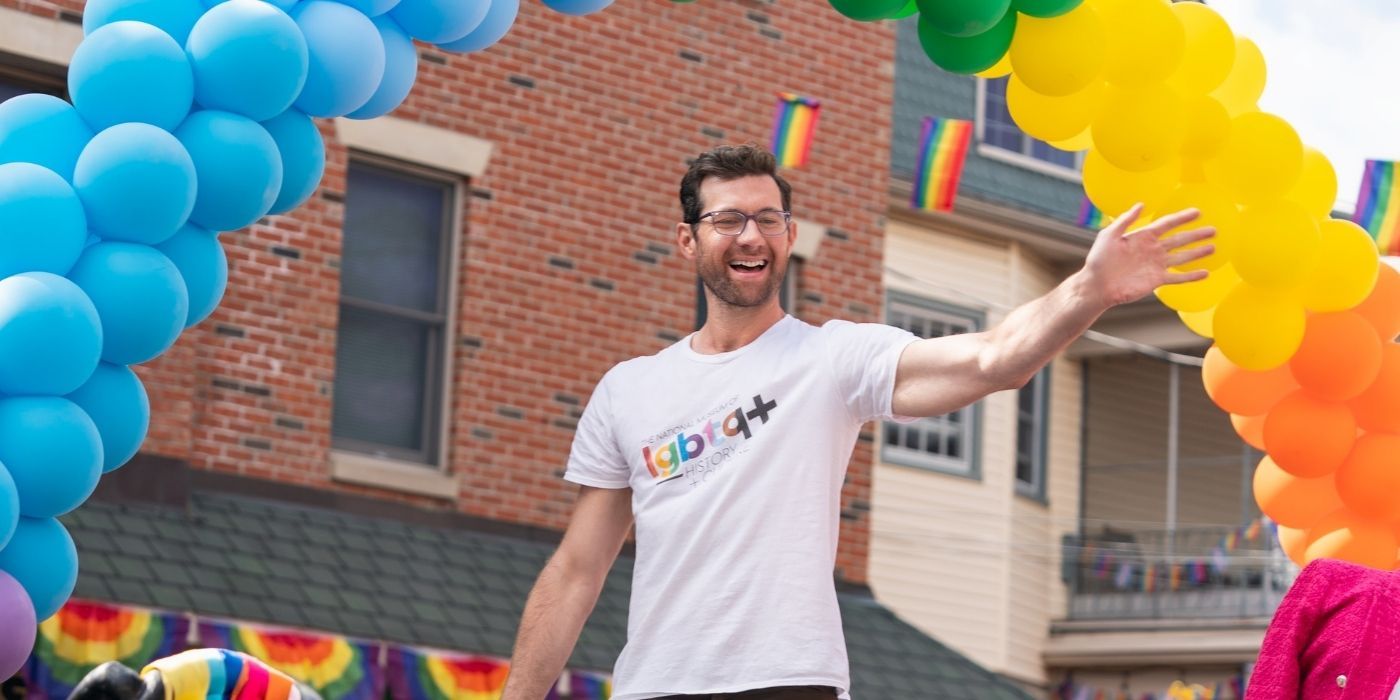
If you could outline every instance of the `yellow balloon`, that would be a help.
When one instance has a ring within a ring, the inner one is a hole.
[[[1305,146],[1300,177],[1286,198],[1302,205],[1309,214],[1319,217],[1329,217],[1332,213],[1338,190],[1338,182],[1336,172],[1329,159],[1319,151],[1311,147]]]
[[[1213,338],[1213,320],[1215,312],[1215,307],[1211,307],[1201,311],[1177,312],[1184,325],[1195,334],[1208,339]]]
[[[1260,112],[1249,112],[1233,118],[1227,140],[1215,157],[1205,161],[1207,180],[1224,187],[1242,204],[1255,203],[1283,197],[1293,188],[1301,175],[1303,164],[1303,149],[1301,139],[1289,123],[1276,115]]]
[[[1257,109],[1257,105],[1265,87],[1267,72],[1266,64],[1262,53],[1253,41],[1244,37],[1236,37],[1235,59],[1230,71],[1223,83],[1212,91],[1211,95],[1220,101],[1233,117]]]
[[[975,74],[977,76],[986,79],[996,79],[1008,75],[1012,72],[1012,68],[1009,51],[1008,51],[990,68]]]
[[[1085,191],[1091,202],[1107,216],[1112,218],[1120,216],[1135,204],[1141,202],[1148,211],[1156,211],[1179,180],[1179,165],[1173,162],[1161,168],[1142,172],[1125,171],[1111,164],[1095,150],[1090,150],[1085,156],[1082,175]]]
[[[1159,286],[1155,291],[1157,298],[1166,306],[1182,313],[1198,313],[1214,309],[1240,281],[1239,276],[1230,265],[1226,264],[1214,270],[1203,280],[1186,283]]]
[[[1171,9],[1182,23],[1185,34],[1185,48],[1181,63],[1167,81],[1182,95],[1195,95],[1208,93],[1221,85],[1235,63],[1236,47],[1235,35],[1226,22],[1216,11],[1201,2],[1172,3]]]
[[[1216,234],[1212,240],[1195,244],[1187,248],[1211,244],[1215,246],[1217,252],[1179,267],[1183,270],[1218,269],[1231,260],[1238,237],[1239,211],[1232,199],[1217,187],[1203,183],[1190,183],[1179,186],[1162,202],[1160,210],[1164,215],[1191,208],[1197,208],[1201,214],[1198,219],[1170,231],[1167,235],[1207,226],[1215,226]]]
[[[1184,105],[1186,117],[1186,134],[1181,149],[1183,157],[1202,160],[1210,158],[1219,152],[1228,139],[1231,126],[1231,119],[1224,107],[1214,98],[1204,95],[1196,95],[1186,99]]]
[[[1180,180],[1184,183],[1202,183],[1207,181],[1205,173],[1203,162],[1199,160],[1191,159],[1182,159]]]
[[[1021,14],[1009,51],[1015,74],[1031,88],[1042,95],[1065,96],[1083,89],[1099,78],[1104,68],[1106,32],[1104,25],[1093,5],[1085,2],[1069,12],[1052,18],[1041,18]]]
[[[1369,296],[1378,276],[1380,261],[1374,242],[1366,231],[1353,222],[1342,219],[1327,219],[1320,222],[1321,244],[1315,264],[1305,277],[1299,296],[1303,305],[1310,310],[1318,312],[1340,311],[1355,307]]]
[[[1105,95],[1102,107],[1091,128],[1095,149],[1112,164],[1125,170],[1139,172],[1160,168],[1177,157],[1186,136],[1185,121],[1186,115],[1181,99],[1167,86],[1160,84],[1132,89],[1110,86]]]
[[[1068,139],[1050,142],[1050,145],[1061,150],[1071,152],[1083,151],[1092,147],[1092,139],[1090,130],[1087,127],[1078,134]]]
[[[1252,285],[1277,291],[1301,287],[1307,274],[1316,263],[1322,239],[1317,220],[1295,203],[1283,199],[1246,207],[1241,211],[1238,238],[1232,256],[1233,265],[1243,280]]]
[[[1042,95],[1033,91],[1013,75],[1009,81],[1006,93],[1007,108],[1014,121],[1025,132],[1035,138],[1049,142],[1072,138],[1087,129],[1094,116],[1098,111],[1104,95],[1104,83],[1096,81],[1081,91],[1060,97]]]
[[[1257,371],[1269,370],[1283,365],[1294,355],[1302,341],[1306,320],[1306,312],[1297,301],[1288,296],[1242,283],[1236,285],[1224,298],[1216,309],[1213,327],[1216,344],[1230,361],[1242,368]]]
[[[1095,7],[1103,21],[1107,31],[1107,53],[1104,71],[1105,78],[1113,84],[1128,87],[1139,87],[1163,81],[1175,71],[1181,62],[1185,47],[1186,35],[1182,22],[1172,10],[1170,0],[1096,0]]]

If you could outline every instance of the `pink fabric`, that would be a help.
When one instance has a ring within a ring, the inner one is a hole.
[[[1306,566],[1280,605],[1268,629],[1246,695],[1246,700],[1387,700],[1400,677],[1400,572],[1384,572],[1340,561],[1318,559]]]

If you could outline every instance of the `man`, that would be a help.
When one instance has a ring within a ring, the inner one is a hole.
[[[540,575],[524,611],[504,700],[540,700],[558,677],[635,517],[636,556],[627,645],[614,667],[614,700],[685,697],[785,700],[848,697],[849,675],[833,578],[841,484],[861,424],[874,419],[909,419],[948,413],[994,392],[1020,387],[1111,306],[1143,297],[1160,284],[1202,279],[1205,272],[1179,273],[1168,269],[1213,252],[1209,244],[1183,250],[1214,235],[1210,228],[1158,237],[1196,218],[1194,210],[1165,217],[1131,235],[1122,235],[1141,212],[1136,208],[1100,234],[1083,268],[1046,296],[1013,311],[1001,325],[986,332],[923,340],[889,326],[834,321],[818,328],[783,314],[777,294],[797,232],[790,218],[790,187],[776,172],[773,156],[753,146],[720,147],[699,156],[681,181],[683,222],[676,226],[676,245],[704,282],[709,316],[701,330],[656,354],[618,364],[600,381],[578,426],[565,478],[581,485],[575,512],[559,549]]]

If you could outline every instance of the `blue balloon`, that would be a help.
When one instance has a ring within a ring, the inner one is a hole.
[[[193,113],[174,133],[193,160],[198,180],[196,202],[188,220],[201,226],[218,231],[236,230],[252,224],[268,212],[281,190],[283,174],[281,158],[274,140],[260,124],[243,116],[216,110],[204,110]]]
[[[71,392],[86,382],[96,367],[102,348],[103,338],[97,309],[85,293],[69,279],[46,272],[27,272],[0,279],[0,394],[17,395],[61,395]]]
[[[366,104],[345,116],[354,119],[372,119],[388,113],[399,106],[409,94],[416,80],[418,64],[418,55],[413,39],[388,16],[382,16],[373,20],[382,38],[386,53],[386,62],[384,75],[378,88]]]
[[[308,76],[301,94],[294,104],[301,111],[313,117],[339,117],[361,107],[373,96],[383,77],[385,65],[385,51],[383,41],[373,22],[367,16],[351,7],[331,0],[305,0],[292,9],[291,15],[301,29],[309,50]]]
[[[150,407],[147,392],[137,375],[129,367],[102,362],[87,383],[66,397],[84,411],[92,420],[100,437],[103,457],[101,468],[102,473],[110,472],[122,466],[136,454],[145,438],[149,427]]]
[[[4,465],[0,463],[0,550],[4,549],[15,532],[20,516],[20,510],[17,487],[11,475]]]
[[[599,11],[611,5],[613,0],[542,0],[545,5],[558,12],[569,15],[581,16]]]
[[[268,213],[279,214],[292,210],[308,199],[317,189],[323,176],[325,163],[325,149],[323,139],[313,120],[298,110],[290,109],[282,114],[261,124],[275,140],[283,165],[283,178],[281,190]]]
[[[464,53],[481,50],[492,45],[501,39],[511,28],[518,14],[519,0],[490,0],[490,5],[484,18],[478,26],[463,38],[439,45],[439,48],[452,52]]]
[[[93,421],[77,404],[66,398],[47,396],[43,397],[16,397],[0,399],[0,462],[6,466],[17,487],[21,515],[32,518],[56,517],[77,508],[95,489],[102,472],[103,448],[100,435]]]
[[[0,252],[0,278],[27,271],[42,271],[65,275],[78,257],[88,233],[82,203],[75,191],[60,175],[47,168],[30,163],[0,163]]]
[[[71,595],[76,583],[78,571],[77,552],[73,540],[61,523],[53,518],[38,519],[22,517],[8,545],[0,551],[0,569],[8,573],[21,584],[33,603],[38,621],[45,620],[58,611]]]
[[[75,164],[81,152],[95,134],[70,103],[53,96],[36,92],[14,97],[0,104],[0,163],[25,162],[38,164],[56,172],[66,180],[71,181]]]
[[[399,4],[400,0],[335,0],[354,8],[369,17],[373,18],[378,17],[392,10],[395,6]]]
[[[195,79],[195,101],[204,108],[229,111],[260,122],[284,112],[299,95],[306,79],[309,59],[306,42],[298,26],[285,12],[261,0],[229,0],[209,10],[194,27],[185,48]]]
[[[102,26],[119,21],[139,21],[155,26],[168,34],[179,44],[184,44],[192,28],[205,11],[205,7],[200,0],[88,0],[83,9],[82,21],[84,34],[89,35]]]
[[[151,125],[133,123],[114,126],[99,133],[82,152],[75,169],[73,183],[86,208],[89,226],[105,239],[153,244],[165,240],[187,221],[195,203],[196,189],[195,165],[185,148],[172,134]]]
[[[194,85],[191,69],[181,46],[164,31],[144,22],[120,21],[100,27],[82,41],[73,56],[68,73],[69,90],[75,107],[89,125],[97,132],[114,125],[130,122],[140,122],[171,130],[181,122],[191,109]]]
[[[178,269],[163,253],[149,246],[122,242],[104,242],[86,249],[68,277],[91,298],[101,320],[103,336],[102,359],[115,364],[138,364],[157,357],[174,343],[183,327],[188,311],[188,294]]]
[[[202,321],[216,309],[224,293],[227,284],[228,270],[226,257],[216,233],[191,224],[184,227],[174,236],[156,247],[174,263],[186,285],[189,297],[189,307],[184,325],[188,328]]]
[[[483,20],[487,12],[490,0],[402,0],[390,13],[397,23],[414,38],[430,43],[446,43],[461,39],[476,28]]]
[[[262,0],[286,12],[290,13],[291,9],[298,4],[301,0]],[[223,3],[228,0],[205,0],[205,4],[211,8]]]

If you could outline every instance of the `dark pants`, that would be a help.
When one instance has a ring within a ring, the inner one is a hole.
[[[727,693],[696,695],[676,695],[666,696],[657,700],[817,700],[828,700],[839,696],[835,688],[824,686],[789,686],[787,687],[765,688],[732,693]]]

